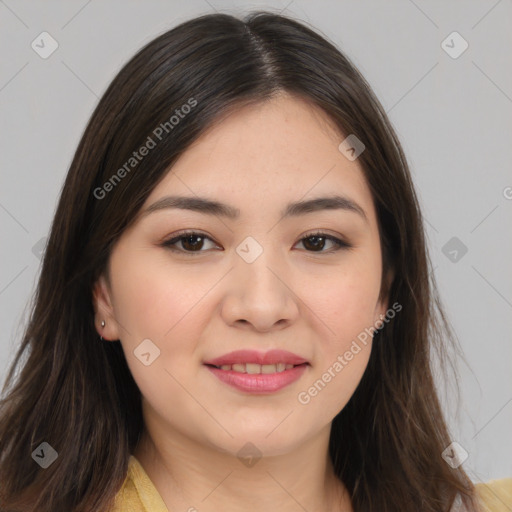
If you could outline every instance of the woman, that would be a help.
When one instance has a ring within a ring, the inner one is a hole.
[[[347,58],[322,37],[298,22],[276,14],[256,13],[242,21],[225,14],[207,15],[182,24],[146,45],[120,71],[100,101],[81,140],[65,182],[47,246],[31,320],[5,386],[0,419],[0,511],[89,511],[244,510],[417,511],[480,510],[479,501],[490,507],[506,481],[476,490],[464,471],[442,415],[429,363],[430,349],[444,351],[451,334],[432,283],[420,212],[406,160],[391,124],[367,83]]]

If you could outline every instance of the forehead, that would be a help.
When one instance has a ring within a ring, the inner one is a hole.
[[[372,197],[361,167],[357,160],[351,162],[339,151],[338,146],[345,137],[334,125],[331,119],[319,108],[297,97],[283,94],[275,98],[255,105],[242,107],[213,125],[183,153],[166,176],[152,192],[145,204],[149,204],[167,195],[207,196],[230,204],[241,211],[240,218],[251,215],[274,214],[290,202],[328,195],[338,194],[348,197],[359,204],[365,211],[371,224],[376,222]]]

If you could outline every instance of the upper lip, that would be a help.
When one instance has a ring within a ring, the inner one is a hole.
[[[283,350],[271,350],[264,353],[254,350],[237,350],[207,361],[203,364],[208,364],[216,366],[251,363],[255,364],[266,365],[281,363],[297,365],[305,363],[309,364],[307,360],[296,354]]]

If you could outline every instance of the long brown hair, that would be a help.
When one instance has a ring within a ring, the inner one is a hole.
[[[376,206],[383,254],[383,277],[390,268],[396,275],[388,287],[383,280],[381,293],[404,307],[377,335],[365,374],[350,401],[333,420],[329,449],[335,472],[350,490],[354,511],[448,511],[458,493],[469,511],[477,510],[474,487],[462,468],[451,469],[440,455],[451,442],[433,379],[430,358],[433,347],[444,354],[455,341],[442,309],[430,271],[421,213],[406,160],[392,125],[367,82],[347,57],[317,32],[292,19],[268,12],[256,12],[241,20],[225,13],[198,17],[167,31],[142,48],[117,74],[98,104],[79,143],[64,184],[48,240],[30,319],[17,354],[7,376],[0,405],[0,511],[106,512],[125,478],[129,456],[138,442],[143,426],[140,392],[128,368],[120,342],[101,343],[95,329],[91,290],[94,282],[106,269],[112,247],[136,216],[148,196],[179,156],[210,126],[237,106],[260,102],[283,90],[309,100],[325,111],[344,134],[355,134],[367,147],[359,157]],[[161,125],[161,139],[149,153],[123,172],[118,171]],[[45,469],[35,463],[31,454],[45,441],[59,453],[55,462]],[[170,119],[183,104],[192,106],[171,128]]]

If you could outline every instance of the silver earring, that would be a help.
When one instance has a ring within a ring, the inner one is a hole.
[[[103,319],[101,322],[101,327],[104,328],[105,326],[105,322]],[[103,338],[100,334],[100,340],[103,341]]]

